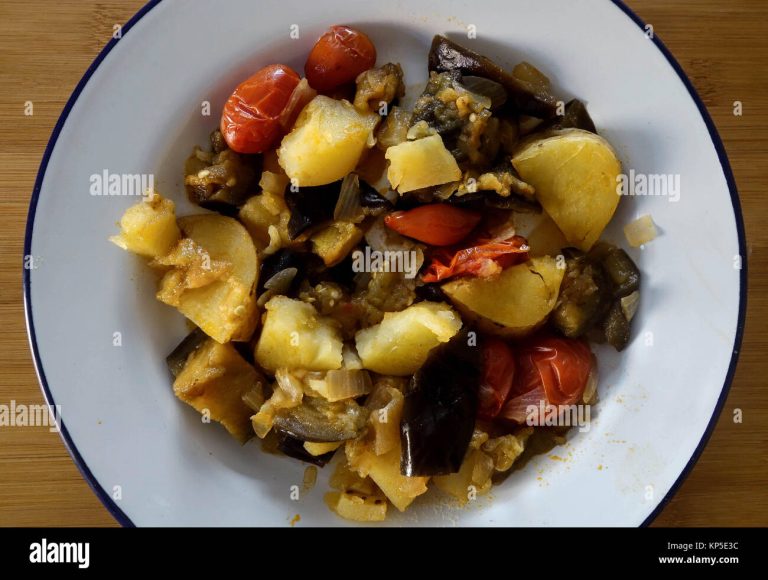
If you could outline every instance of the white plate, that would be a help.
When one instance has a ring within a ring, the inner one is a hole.
[[[40,379],[48,402],[62,406],[63,437],[82,473],[116,518],[125,525],[286,525],[298,513],[303,525],[344,525],[323,506],[324,480],[298,502],[291,499],[291,485],[301,485],[304,466],[294,460],[264,454],[254,442],[240,448],[219,426],[202,424],[197,413],[173,397],[164,358],[186,332],[181,316],[154,299],[154,278],[141,261],[106,242],[123,210],[137,200],[129,197],[94,197],[89,194],[89,176],[106,170],[116,173],[155,173],[158,190],[177,201],[181,213],[194,209],[183,201],[182,164],[194,144],[204,144],[228,93],[243,77],[276,60],[301,69],[309,47],[327,26],[341,22],[359,26],[373,38],[381,59],[402,62],[409,85],[425,80],[427,48],[434,33],[448,33],[507,65],[527,58],[554,79],[559,94],[585,99],[600,131],[616,146],[627,168],[646,173],[681,175],[680,202],[661,197],[624,198],[607,238],[622,242],[621,225],[650,212],[663,234],[643,250],[631,252],[643,271],[643,298],[630,347],[620,356],[600,349],[600,401],[589,433],[573,432],[567,445],[539,458],[464,511],[425,502],[388,523],[436,525],[640,525],[652,519],[697,458],[717,418],[733,374],[744,317],[746,270],[737,268],[745,241],[737,194],[720,139],[699,99],[677,64],[657,39],[648,39],[642,23],[625,8],[610,1],[486,0],[479,11],[461,0],[372,2],[277,0],[230,0],[225,6],[205,0],[170,0],[149,4],[124,27],[122,39],[109,44],[83,77],[59,120],[43,160],[30,207],[25,253],[34,257],[36,268],[24,272],[28,328]],[[211,101],[211,117],[201,116],[201,102]],[[476,27],[477,40],[465,40],[469,25]],[[291,25],[299,25],[300,39],[290,39]],[[121,333],[122,346],[112,345],[115,332]]]

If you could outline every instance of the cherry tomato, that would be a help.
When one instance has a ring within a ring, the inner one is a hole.
[[[265,67],[239,85],[226,102],[222,115],[220,129],[229,147],[238,153],[260,153],[270,148],[283,132],[280,121],[281,115],[291,99],[291,95],[300,81],[299,75],[287,65],[276,64]]]
[[[513,385],[516,366],[515,359],[512,349],[503,341],[497,338],[488,338],[483,343],[483,379],[479,389],[479,407],[478,414],[481,419],[493,419],[501,410]]]
[[[502,269],[518,263],[522,263],[528,259],[528,247],[527,240],[520,236],[514,236],[506,240],[497,240],[493,241],[477,240],[472,246],[458,250],[452,249],[441,249],[432,253],[430,262],[426,268],[423,277],[424,282],[429,283],[441,281],[457,276],[469,276],[486,277],[497,273]]]
[[[410,210],[393,212],[385,217],[385,225],[396,232],[434,246],[449,246],[457,243],[466,237],[477,225],[482,215],[478,212],[459,208],[445,204],[431,204],[417,207]]]
[[[594,364],[594,358],[587,344],[582,340],[554,337],[540,336],[535,338],[518,351],[516,377],[508,400],[498,416],[521,423],[525,422],[529,405],[539,406],[540,402],[552,405],[570,405],[578,402],[584,391]]]
[[[347,26],[333,26],[316,42],[309,55],[305,65],[305,74],[311,86],[321,92],[326,93],[342,85],[353,82],[359,74],[373,67],[376,61],[376,50],[369,38],[363,33]]]

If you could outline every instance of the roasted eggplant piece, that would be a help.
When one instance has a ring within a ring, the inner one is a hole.
[[[623,250],[605,242],[600,242],[587,255],[573,248],[568,248],[563,251],[566,257],[566,272],[562,283],[557,305],[550,319],[552,325],[567,337],[587,336],[598,342],[607,342],[619,351],[623,349],[629,341],[631,329],[631,317],[636,309],[639,298],[640,272],[635,264]]]
[[[536,201],[515,193],[511,193],[508,197],[503,197],[493,192],[486,192],[484,197],[485,205],[489,207],[505,210],[511,210],[522,213],[541,213],[542,209],[540,204]]]
[[[436,283],[427,283],[429,284],[424,284],[415,288],[415,292],[417,299],[421,301],[440,302],[444,302],[448,303],[449,299],[442,289],[440,285]]]
[[[459,163],[467,159],[473,164],[486,166],[495,159],[499,148],[499,120],[491,115],[492,101],[489,97],[472,92],[461,84],[461,74],[457,71],[451,71],[438,73],[433,71],[424,91],[415,104],[408,136],[411,140],[431,136],[437,133],[441,136],[443,143]]]
[[[275,435],[277,439],[278,449],[288,456],[309,463],[313,464],[319,467],[324,467],[332,458],[336,451],[327,453],[322,455],[316,456],[311,455],[304,447],[304,441],[300,440],[286,432],[279,429],[275,429]]]
[[[477,345],[469,345],[468,332],[465,328],[446,343],[440,345],[431,351],[425,363],[412,378],[405,394],[404,407],[400,427],[402,449],[401,462],[401,473],[406,476],[424,476],[443,475],[459,471],[473,434],[478,404],[478,391],[482,365],[480,349]]]
[[[178,376],[183,369],[189,356],[203,345],[206,341],[208,337],[200,328],[197,328],[185,337],[182,341],[166,358],[166,363],[170,371],[174,378]]]
[[[601,265],[575,249],[571,249],[571,257],[566,259],[566,271],[561,286],[557,305],[550,318],[553,325],[563,334],[568,337],[574,338],[582,336],[604,315],[610,302],[610,287],[608,281]]]
[[[368,412],[364,407],[360,407],[354,400],[347,399],[335,402],[330,402],[321,397],[306,397],[300,406],[279,410],[274,419],[274,426],[285,433],[306,442],[335,442],[353,439],[360,435],[366,424],[368,416]]]
[[[491,109],[495,111],[501,108],[507,102],[508,98],[507,92],[501,84],[490,79],[478,76],[464,75],[462,78],[461,84],[472,93],[478,94],[486,97],[491,100]]]
[[[623,350],[629,341],[630,335],[630,323],[626,318],[621,307],[621,300],[615,300],[611,306],[609,311],[602,323],[602,330],[604,334],[606,342],[612,346],[618,351]]]
[[[475,192],[473,193],[469,193],[462,195],[453,195],[447,199],[445,203],[455,206],[471,210],[481,211],[486,206],[486,192]]]
[[[261,295],[265,289],[264,284],[280,272],[290,268],[297,268],[297,273],[292,282],[290,288],[283,294],[291,295],[297,290],[301,281],[306,277],[310,262],[317,262],[311,255],[305,252],[300,252],[292,249],[284,248],[265,258],[261,266],[257,295]]]
[[[457,71],[449,71],[440,73],[430,73],[430,77],[423,93],[416,101],[411,119],[411,128],[422,121],[429,127],[441,135],[445,135],[461,129],[465,121],[461,118],[455,102],[447,98],[440,97],[446,95],[461,83],[461,73]]]
[[[401,66],[395,63],[388,63],[380,67],[370,69],[360,74],[356,80],[356,92],[353,105],[361,112],[378,112],[383,102],[387,105],[404,96],[405,90],[403,83],[403,72]]]
[[[588,131],[597,134],[597,131],[593,121],[587,110],[586,105],[578,99],[573,99],[565,105],[564,115],[555,119],[547,128],[554,129],[563,129],[574,128]]]
[[[624,250],[606,243],[600,243],[590,251],[590,256],[601,263],[611,283],[614,297],[621,298],[627,296],[640,288],[640,273],[638,268]]]
[[[531,82],[533,77],[521,69],[517,76],[507,72],[491,60],[460,45],[441,35],[436,35],[433,40],[429,55],[429,70],[439,72],[457,71],[463,75],[477,76],[489,79],[502,85],[507,92],[509,100],[508,105],[512,106],[518,113],[546,119],[556,116],[557,99],[548,92],[548,87],[539,83]]]
[[[288,234],[293,241],[303,234],[311,232],[332,221],[334,212],[341,188],[341,180],[327,185],[311,187],[301,187],[297,188],[290,185],[286,188],[284,198],[291,215],[288,225]]]
[[[237,216],[238,210],[255,191],[262,166],[262,155],[254,155],[240,154],[228,149],[219,130],[210,134],[211,151],[206,151],[196,148],[185,164],[185,186],[189,200],[202,207],[230,216]]]
[[[394,205],[369,184],[361,179],[359,183],[360,189],[360,203],[363,208],[365,215],[372,216],[380,215],[394,209]]]

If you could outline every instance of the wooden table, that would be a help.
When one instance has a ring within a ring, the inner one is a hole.
[[[768,18],[768,3],[752,0],[632,0],[628,3],[649,23],[681,62],[709,109],[725,143],[739,187],[748,234],[750,287],[747,330],[735,382],[713,437],[687,481],[655,522],[659,526],[768,525],[768,464],[766,454],[768,415],[768,251],[768,204],[766,200],[768,141],[762,131],[768,131],[768,37],[765,23]],[[21,275],[24,229],[29,198],[43,150],[64,104],[78,80],[111,35],[114,23],[123,23],[141,7],[143,0],[29,0],[22,2],[4,0],[0,6],[0,122],[0,325],[0,404],[19,403],[37,404],[43,402],[28,348],[22,304]],[[44,428],[4,428],[0,428],[0,525],[31,526],[110,526],[117,525],[83,480],[58,436]],[[34,101],[34,116],[24,116],[24,101]],[[732,419],[734,408],[743,409],[743,422],[737,425]],[[743,102],[743,117],[733,116],[733,102]]]

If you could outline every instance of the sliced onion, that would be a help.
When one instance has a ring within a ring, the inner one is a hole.
[[[250,389],[243,394],[241,398],[244,403],[256,413],[259,411],[264,402],[264,396],[263,396],[261,383],[258,383],[254,388]]]
[[[624,227],[624,231],[626,239],[632,247],[639,247],[653,240],[657,237],[658,233],[654,223],[650,215],[644,215]]]
[[[621,298],[621,309],[627,321],[631,322],[639,306],[640,292],[636,290],[627,296]]]
[[[283,110],[279,118],[279,122],[285,131],[289,131],[293,126],[302,109],[317,95],[316,91],[312,88],[304,77],[299,83],[293,91],[286,106]]]
[[[358,223],[362,222],[365,216],[360,200],[360,192],[359,177],[354,173],[350,173],[344,177],[340,190],[340,194],[334,212],[334,220],[354,223]]]
[[[348,399],[356,398],[370,393],[372,389],[372,382],[369,373],[365,370],[355,370],[341,369],[328,371],[323,379],[309,379],[308,382],[309,387],[327,400],[333,402]]]
[[[285,294],[289,289],[295,277],[298,273],[298,270],[295,266],[290,268],[287,268],[278,272],[265,282],[264,288],[268,290],[272,290],[274,294]]]
[[[300,405],[303,399],[303,385],[301,379],[293,375],[288,369],[281,368],[276,371],[275,376],[277,387],[269,401],[275,409],[284,408],[290,408]]]
[[[506,103],[508,96],[506,91],[501,84],[486,78],[474,76],[464,76],[461,83],[467,90],[476,94],[481,95],[490,99],[492,109],[497,109]]]
[[[526,424],[529,416],[529,407],[533,406],[538,409],[542,401],[547,405],[547,398],[543,387],[540,383],[537,387],[521,395],[512,398],[507,401],[497,417],[510,420],[520,424]],[[543,418],[537,417],[539,421],[543,421]]]
[[[598,371],[596,366],[593,367],[588,377],[584,392],[582,396],[582,402],[585,404],[592,404],[597,402]]]

